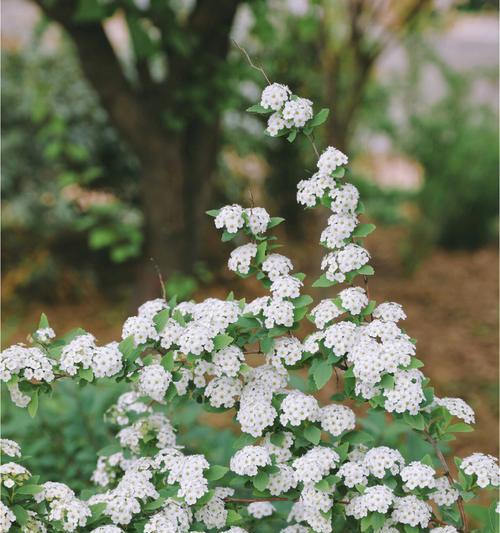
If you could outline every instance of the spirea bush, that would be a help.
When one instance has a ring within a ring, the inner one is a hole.
[[[130,387],[107,412],[106,422],[116,427],[116,443],[101,451],[92,479],[96,488],[91,495],[80,495],[56,480],[40,484],[38,475],[25,469],[19,444],[2,439],[0,529],[28,532],[63,531],[187,533],[221,531],[228,533],[271,531],[290,533],[356,531],[386,533],[428,531],[439,533],[472,531],[463,503],[477,496],[477,490],[499,486],[499,470],[496,458],[480,453],[455,459],[457,476],[453,475],[442,452],[443,445],[474,424],[474,411],[460,398],[439,398],[421,369],[424,363],[416,357],[416,343],[400,325],[407,316],[399,303],[370,301],[367,278],[375,273],[362,241],[375,227],[359,220],[364,210],[357,189],[346,181],[348,157],[333,146],[319,152],[313,140],[313,130],[327,119],[327,109],[314,114],[312,102],[295,95],[284,85],[270,83],[263,91],[261,101],[248,110],[268,116],[267,134],[294,140],[299,134],[308,136],[317,155],[317,173],[298,183],[297,201],[307,208],[326,207],[332,213],[319,239],[326,250],[321,266],[323,273],[312,287],[347,286],[335,296],[316,302],[304,292],[305,277],[281,251],[270,231],[283,220],[269,215],[264,208],[228,205],[208,213],[222,232],[222,241],[249,241],[232,250],[227,266],[241,277],[255,276],[269,293],[248,302],[231,294],[224,300],[209,298],[199,303],[160,299],[146,302],[123,324],[122,339],[100,347],[94,335],[78,329],[58,338],[43,314],[29,346],[17,344],[1,353],[0,378],[7,385],[12,401],[35,416],[40,395],[50,393],[57,380],[70,379],[85,385],[103,379],[128,382]],[[240,429],[228,465],[210,464],[203,454],[188,455],[176,442],[176,432],[167,415],[185,402],[199,402],[209,413],[231,411]],[[351,407],[364,404],[386,416],[387,424],[403,423],[431,443],[434,453],[413,461],[398,450],[380,444],[361,428]],[[314,395],[333,380],[343,387],[323,406]],[[291,379],[296,372],[308,375],[308,391],[293,388]],[[296,334],[303,321],[310,321],[315,330],[300,340]],[[496,514],[493,505],[486,530],[495,528]]]

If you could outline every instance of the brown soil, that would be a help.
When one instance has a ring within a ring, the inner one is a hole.
[[[379,229],[366,243],[372,254],[376,275],[370,281],[370,296],[379,301],[397,301],[404,305],[408,318],[405,324],[406,331],[417,340],[418,355],[425,363],[425,372],[433,380],[438,396],[460,396],[472,405],[477,415],[476,432],[460,435],[454,451],[461,456],[476,450],[498,455],[498,252],[490,247],[473,252],[449,252],[437,250],[423,262],[412,277],[405,275],[397,250],[402,238],[401,230]],[[83,301],[75,304],[67,303],[48,306],[33,302],[21,309],[5,306],[2,324],[4,333],[3,346],[22,339],[36,324],[41,311],[47,313],[54,328],[60,332],[79,326],[91,331],[103,342],[115,339],[119,336],[122,322],[127,315],[127,303],[108,301],[95,292],[86,295]],[[295,263],[304,270],[317,273],[317,259],[309,246],[287,246],[284,252],[295,258]],[[200,291],[199,297],[214,296],[225,297],[230,287],[234,289],[234,282],[222,268],[217,283]],[[252,297],[263,292],[252,280],[237,283],[235,293],[240,296]]]

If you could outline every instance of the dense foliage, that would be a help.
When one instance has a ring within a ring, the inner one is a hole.
[[[474,422],[474,411],[460,398],[439,398],[420,369],[424,363],[416,357],[415,341],[397,324],[407,318],[401,305],[393,302],[375,303],[368,296],[368,277],[374,273],[363,239],[375,229],[372,224],[358,222],[364,210],[356,187],[346,182],[348,157],[331,145],[320,153],[313,140],[313,130],[327,119],[328,109],[314,113],[311,101],[292,94],[286,86],[269,83],[252,112],[269,116],[267,133],[294,141],[299,134],[310,139],[317,157],[317,173],[298,184],[297,202],[309,208],[323,205],[332,211],[320,240],[327,251],[321,266],[324,272],[312,287],[348,284],[336,297],[323,299],[308,311],[313,299],[302,292],[305,275],[294,271],[291,259],[276,252],[279,246],[268,232],[283,220],[258,207],[244,208],[235,203],[210,212],[225,241],[243,242],[231,252],[227,267],[242,277],[255,276],[270,293],[247,303],[231,294],[224,300],[210,298],[200,303],[158,299],[146,302],[123,325],[122,340],[99,347],[91,334],[79,329],[57,338],[45,315],[31,338],[31,346],[14,345],[1,353],[0,379],[7,384],[12,401],[35,417],[40,396],[50,391],[57,380],[72,380],[83,385],[107,379],[131,386],[106,413],[106,421],[116,429],[116,443],[102,449],[92,478],[97,489],[77,495],[71,488],[55,480],[42,482],[25,467],[18,443],[2,439],[2,454],[14,459],[0,466],[3,488],[0,520],[3,530],[42,531],[90,530],[105,533],[125,531],[166,532],[226,531],[232,533],[280,530],[285,533],[348,531],[453,533],[471,531],[464,503],[477,496],[478,490],[500,485],[497,459],[480,453],[455,459],[459,477],[454,478],[441,449]],[[232,411],[241,430],[225,466],[212,461],[215,454],[180,446],[176,429],[195,420],[180,416],[185,405],[194,403],[210,413]],[[359,429],[351,403],[370,406],[372,423],[398,429],[403,425],[429,442],[429,454],[421,455],[381,445],[370,432]],[[329,404],[321,406],[314,394],[342,375],[342,385]],[[293,334],[307,318],[317,328],[301,341]],[[495,531],[495,505],[486,514],[481,531]],[[297,388],[296,373],[309,376],[303,391]],[[364,280],[364,287],[353,285],[355,278]]]

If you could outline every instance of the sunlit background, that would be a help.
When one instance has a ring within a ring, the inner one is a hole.
[[[230,202],[263,205],[273,214],[287,218],[279,237],[299,269],[317,278],[320,257],[318,216],[300,209],[295,202],[296,183],[311,174],[315,156],[305,139],[289,143],[263,136],[263,121],[243,111],[257,100],[266,80],[250,66],[231,40],[237,41],[272,80],[288,84],[293,91],[331,109],[330,119],[321,129],[318,145],[334,144],[350,155],[354,178],[367,207],[367,218],[379,228],[367,241],[377,275],[369,283],[373,299],[400,301],[408,312],[407,331],[418,340],[418,353],[440,396],[461,396],[477,410],[477,432],[465,435],[454,449],[459,455],[477,451],[497,454],[498,254],[498,13],[495,2],[476,0],[316,0],[223,1],[215,11],[207,1],[64,1],[64,8],[43,10],[29,0],[2,0],[2,246],[3,346],[22,340],[36,325],[42,309],[58,333],[81,325],[103,342],[119,338],[123,322],[144,299],[161,295],[157,272],[162,271],[169,292],[183,297],[223,296],[236,285],[240,297],[255,297],[261,289],[250,282],[234,282],[225,265],[230,246],[221,242],[204,211]],[[79,390],[65,385],[51,398],[44,401],[35,422],[4,402],[4,436],[28,441],[28,435],[41,435],[27,447],[38,472],[86,488],[96,453],[109,439],[108,429],[95,423],[119,391],[109,387]],[[183,438],[194,446],[200,439],[213,444],[211,453],[225,455],[225,434],[195,427]],[[36,456],[49,445],[57,452],[42,460]],[[188,414],[194,421],[199,414],[195,407]],[[76,18],[67,15],[77,3]],[[210,421],[225,427],[226,421]]]

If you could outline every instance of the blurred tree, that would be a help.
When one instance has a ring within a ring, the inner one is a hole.
[[[201,221],[207,203],[220,140],[220,116],[228,86],[226,67],[230,30],[240,0],[226,0],[215,5],[209,0],[198,0],[188,14],[175,9],[172,2],[153,0],[142,8],[139,2],[116,0],[101,3],[97,0],[63,0],[55,1],[35,0],[46,15],[63,27],[73,40],[85,75],[96,91],[113,124],[139,158],[142,167],[140,189],[145,222],[146,258],[152,257],[167,275],[176,271],[191,272],[199,247]],[[133,49],[131,64],[123,65],[113,49],[103,26],[106,20],[119,11],[124,15]],[[149,263],[141,289],[147,291],[152,277]]]

